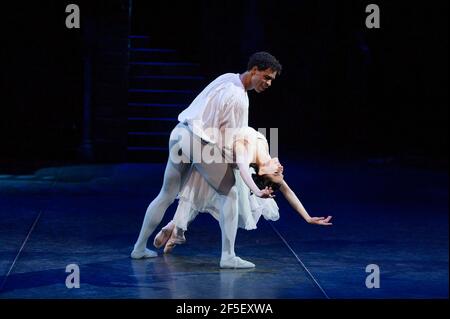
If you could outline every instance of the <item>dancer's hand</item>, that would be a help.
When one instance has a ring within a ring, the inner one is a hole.
[[[311,217],[306,221],[310,224],[322,225],[327,226],[332,225],[332,223],[328,222],[331,220],[332,216],[328,216],[327,218],[321,217]]]
[[[276,196],[271,194],[273,193],[273,191],[271,187],[267,187],[263,189],[256,192],[255,193],[256,196],[263,198],[272,198]]]

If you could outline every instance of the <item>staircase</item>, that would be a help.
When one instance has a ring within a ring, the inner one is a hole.
[[[157,48],[153,46],[150,36],[132,35],[129,38],[129,80],[127,114],[128,114],[127,151],[127,160],[131,162],[166,162],[168,155],[168,144],[170,132],[177,123],[177,115],[188,106],[204,86],[204,77],[199,76],[200,70],[198,63],[186,62],[177,50],[166,48]]]

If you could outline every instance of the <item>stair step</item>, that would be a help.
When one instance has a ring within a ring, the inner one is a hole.
[[[148,88],[164,90],[172,89],[179,90],[192,90],[197,93],[203,88],[204,78],[197,76],[137,76],[129,78],[129,86],[139,88]]]
[[[177,51],[173,49],[161,48],[129,48],[129,52],[153,52],[168,53],[172,53],[177,52]]]
[[[144,147],[127,147],[127,150],[130,151],[152,151],[156,150],[167,151],[168,153],[168,147],[146,147],[142,146]]]
[[[129,47],[132,48],[136,48],[147,47],[151,45],[151,39],[149,36],[143,35],[130,35],[129,37],[128,35]]]
[[[144,35],[129,35],[128,38],[131,39],[150,39],[150,36]]]
[[[133,162],[167,162],[170,131],[178,124],[177,115],[187,107],[204,86],[205,78],[198,75],[200,71],[200,63],[183,62],[186,57],[174,49],[153,47],[149,36],[134,35],[129,37],[129,46],[128,50],[129,64],[127,118],[127,160]]]
[[[148,119],[140,120],[136,118],[136,119],[128,121],[127,126],[127,131],[130,132],[170,132],[178,124],[178,120],[174,117],[173,120],[166,119],[168,120],[162,120]]]
[[[136,62],[130,62],[130,65],[134,65],[151,66],[171,66],[175,67],[184,66],[199,66],[199,64],[198,63],[184,62],[169,62],[159,61],[155,62],[151,61],[140,61]]]
[[[182,107],[158,107],[156,106],[152,107],[132,106],[128,106],[128,113],[129,117],[145,117],[168,118],[177,118],[180,113],[186,108]]]
[[[168,136],[171,134],[168,132],[128,132],[128,135],[131,136]]]
[[[129,78],[134,79],[145,79],[164,80],[179,80],[196,81],[200,81],[205,79],[206,78],[202,76],[198,76],[192,75],[194,76],[184,75],[145,75],[141,76],[132,76]]]
[[[143,61],[155,61],[174,62],[178,61],[183,58],[179,52],[173,49],[157,48],[129,48],[128,53],[129,53],[130,61],[134,62]]]
[[[128,98],[130,103],[155,103],[178,104],[190,104],[195,97],[197,92],[187,93],[188,92],[183,93],[179,93],[160,91],[130,91],[128,94]]]
[[[130,107],[134,107],[153,108],[157,107],[166,108],[174,108],[183,109],[187,107],[189,105],[187,104],[174,104],[156,103],[128,103],[129,108]]]
[[[131,77],[132,76],[136,76],[161,75],[184,75],[182,76],[190,75],[190,76],[199,74],[199,64],[195,63],[183,62],[130,62],[129,67]]]
[[[130,93],[165,93],[182,94],[186,94],[191,95],[195,93],[193,90],[177,90],[157,89],[138,89],[132,88],[127,90]]]
[[[171,117],[128,117],[128,120],[131,121],[177,121],[177,118]]]

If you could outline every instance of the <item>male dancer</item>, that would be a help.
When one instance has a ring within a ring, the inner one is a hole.
[[[157,253],[146,248],[148,239],[161,221],[167,208],[174,202],[193,165],[201,175],[222,197],[223,203],[219,221],[222,235],[222,249],[220,265],[223,268],[251,268],[255,265],[236,256],[234,250],[234,246],[238,225],[237,198],[234,175],[229,161],[224,159],[218,163],[208,163],[194,160],[193,145],[201,145],[201,152],[205,147],[216,148],[219,154],[224,154],[223,150],[225,130],[244,127],[248,126],[248,110],[249,104],[247,91],[254,90],[259,93],[267,89],[275,78],[281,71],[282,67],[275,57],[266,52],[257,52],[250,57],[246,71],[241,74],[228,73],[220,76],[210,83],[178,117],[179,123],[172,132],[169,144],[170,152],[177,148],[185,159],[181,161],[174,161],[172,156],[169,156],[160,193],[149,205],[146,212],[139,236],[130,257],[135,259],[155,257]],[[271,191],[267,188],[256,193],[258,197],[270,197]],[[188,138],[181,136],[176,134],[187,132]]]

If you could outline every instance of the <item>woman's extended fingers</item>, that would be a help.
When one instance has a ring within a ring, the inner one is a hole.
[[[332,225],[332,223],[328,222],[331,220],[332,216],[328,216],[328,217],[320,222],[324,225]]]
[[[332,216],[328,216],[327,218],[323,217],[313,217],[311,218],[314,223],[320,225],[331,225],[333,224],[328,222],[331,220]]]
[[[333,216],[328,216],[327,218],[323,217],[312,217],[316,220],[323,220],[328,222],[332,217]]]

